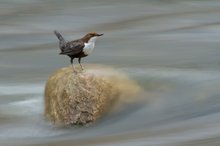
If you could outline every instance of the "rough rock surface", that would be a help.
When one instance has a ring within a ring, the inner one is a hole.
[[[112,68],[103,66],[98,66],[91,65],[87,66],[85,71],[80,71],[80,68],[76,68],[81,72],[73,73],[72,67],[68,67],[60,69],[50,76],[46,84],[45,89],[45,96],[44,94],[45,102],[45,110],[44,114],[46,118],[55,124],[67,126],[70,125],[84,125],[92,123],[101,117],[104,113],[108,111],[118,99],[123,97],[125,98],[130,97],[138,92],[140,89],[138,85],[127,77],[124,73],[118,71]]]

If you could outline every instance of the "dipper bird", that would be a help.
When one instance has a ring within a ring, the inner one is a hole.
[[[80,65],[82,70],[83,70],[83,68],[81,64],[81,58],[85,57],[92,53],[93,49],[94,51],[95,44],[97,37],[101,36],[104,34],[100,34],[93,32],[87,34],[83,37],[79,39],[71,41],[66,41],[63,37],[59,32],[55,30],[54,33],[57,37],[59,40],[59,47],[61,51],[59,54],[62,55],[66,55],[70,57],[70,62],[72,66],[74,72],[75,72],[74,68],[73,63],[74,58],[78,58],[78,61]]]

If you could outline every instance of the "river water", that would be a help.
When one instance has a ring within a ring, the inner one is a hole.
[[[0,0],[0,133],[0,146],[24,145],[41,146],[59,145],[66,146],[80,145],[87,146],[185,146],[204,146],[211,145],[220,146],[220,44],[220,0],[214,0],[117,0],[111,0],[107,1],[97,0]],[[105,35],[98,40],[94,53],[81,61],[85,63],[112,65],[115,69],[124,71],[144,89],[145,93],[136,97],[137,102],[125,106],[120,110],[110,113],[93,126],[85,128],[59,128],[52,125],[43,119],[43,95],[45,82],[50,74],[59,68],[69,65],[69,58],[59,55],[57,40],[53,33],[55,29],[61,31],[67,40],[78,38],[92,30]],[[137,104],[140,98],[142,103]]]

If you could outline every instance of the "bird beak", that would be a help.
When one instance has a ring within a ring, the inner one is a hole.
[[[101,36],[105,34],[103,34],[98,34],[98,36]]]

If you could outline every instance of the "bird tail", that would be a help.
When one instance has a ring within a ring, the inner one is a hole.
[[[64,42],[65,42],[64,38],[63,37],[59,32],[55,30],[54,33],[57,37],[59,40],[59,41]]]
[[[59,46],[62,52],[64,50],[66,43],[65,39],[63,37],[59,32],[55,30],[54,33],[57,37],[59,40]]]

